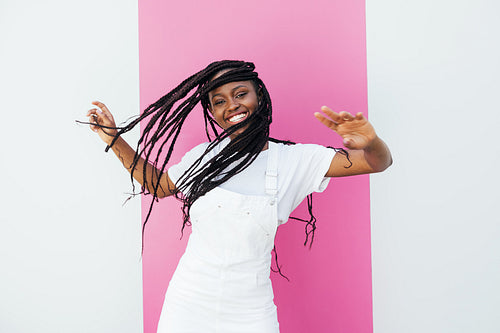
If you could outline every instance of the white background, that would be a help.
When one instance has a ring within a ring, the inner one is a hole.
[[[0,0],[0,91],[2,108],[0,138],[2,143],[0,170],[1,178],[0,206],[0,332],[14,333],[19,332],[142,332],[142,305],[140,199],[131,200],[122,208],[131,186],[128,174],[112,153],[104,154],[104,145],[88,127],[75,124],[76,119],[83,120],[92,100],[99,99],[107,103],[117,119],[122,121],[139,112],[137,2],[104,0],[72,1],[28,1]]]
[[[367,33],[369,100],[370,116],[379,133],[390,144],[395,164],[385,173],[371,176],[373,284],[374,300],[374,333],[472,332],[491,333],[500,332],[500,196],[498,192],[500,185],[500,19],[500,2],[494,0],[456,1],[434,0],[407,1],[395,0],[367,1]]]

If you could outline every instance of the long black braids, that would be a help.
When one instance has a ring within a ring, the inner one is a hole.
[[[131,130],[144,119],[143,130],[137,143],[136,152],[132,163],[130,176],[133,184],[133,176],[137,166],[143,157],[143,182],[140,193],[152,195],[152,199],[142,227],[143,247],[144,249],[144,232],[155,202],[158,201],[159,190],[173,193],[173,189],[161,189],[160,181],[170,160],[176,142],[187,117],[198,103],[202,105],[207,138],[210,142],[205,151],[181,177],[176,186],[175,197],[182,201],[183,223],[181,231],[189,224],[189,209],[197,199],[245,169],[254,161],[269,141],[293,144],[293,142],[274,139],[269,137],[269,127],[272,121],[272,103],[267,89],[255,70],[254,63],[232,60],[224,60],[211,63],[204,69],[189,77],[167,94],[146,108],[143,113],[118,130],[117,135],[106,148],[107,152],[119,136]],[[211,114],[208,93],[212,90],[225,84],[236,81],[252,81],[259,98],[259,104],[255,111],[243,121],[219,133],[217,124]],[[312,213],[312,197],[308,196],[308,208],[311,216],[310,220],[296,219],[306,223],[306,245],[309,239],[311,247],[316,227],[316,219]],[[204,157],[231,134],[248,125],[244,131],[229,142],[218,154],[201,165]],[[148,179],[146,172],[148,162],[152,164],[154,171]],[[277,265],[278,271],[282,276],[280,266]]]
[[[255,159],[266,143],[269,136],[269,125],[271,121],[271,101],[267,90],[255,71],[255,67],[252,63],[225,60],[212,63],[204,69],[188,78],[167,94],[145,109],[143,113],[124,127],[119,128],[117,135],[106,149],[110,148],[121,134],[128,132],[146,118],[146,124],[138,141],[134,158],[131,168],[131,179],[142,156],[144,158],[143,181],[140,193],[153,195],[143,226],[143,237],[146,224],[151,214],[154,203],[157,199],[159,190],[166,191],[160,187],[160,180],[171,157],[175,144],[185,120],[196,105],[201,101],[206,125],[209,124],[215,138],[211,138],[207,125],[206,132],[211,143],[205,152],[185,174],[181,177],[182,181],[176,185],[177,192],[175,194],[183,203],[183,209],[184,219],[182,228],[189,224],[189,209],[194,201],[212,189],[221,184],[245,168]],[[208,92],[226,83],[247,80],[254,81],[261,91],[261,103],[255,112],[244,121],[220,133],[217,132],[216,124],[209,111]],[[194,172],[196,167],[200,164],[203,157],[219,143],[237,130],[250,123],[247,130],[229,143],[218,155],[206,163],[200,171]],[[146,172],[146,165],[149,161],[157,171],[148,179]],[[232,163],[239,161],[235,167],[221,178],[217,176]],[[215,79],[211,80],[218,72],[229,69],[228,72]],[[166,156],[162,155],[165,148]]]

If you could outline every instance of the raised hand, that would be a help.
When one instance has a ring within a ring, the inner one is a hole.
[[[111,113],[108,109],[103,103],[96,101],[91,103],[99,108],[94,108],[89,110],[86,116],[89,117],[90,129],[99,134],[99,136],[105,143],[109,145],[117,133],[116,126],[114,119]]]
[[[350,149],[364,149],[370,145],[377,136],[374,129],[367,119],[363,116],[361,112],[354,116],[348,112],[344,111],[337,113],[325,106],[320,109],[327,115],[317,112],[313,114],[320,122],[340,135],[343,139],[344,146]]]
[[[136,161],[136,151],[130,147],[120,135],[116,140],[111,148],[123,165],[133,176],[148,192],[152,193],[156,192],[158,198],[166,197],[178,192],[175,185],[166,173],[162,173],[154,166],[140,157]],[[103,103],[95,101],[91,103],[97,107],[89,110],[86,115],[89,119],[90,128],[99,135],[102,140],[109,146],[117,134],[115,121],[111,113]],[[159,187],[155,189],[153,185],[159,182]]]

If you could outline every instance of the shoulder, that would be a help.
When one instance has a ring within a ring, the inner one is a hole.
[[[221,141],[217,143],[213,142],[205,142],[198,144],[185,153],[182,158],[181,163],[188,163],[190,165],[199,158],[203,155],[203,161],[206,161],[211,158],[218,154],[229,142],[229,138]]]
[[[180,161],[175,164],[171,165],[168,170],[168,175],[173,182],[177,183],[186,170],[190,168],[190,166],[194,163],[204,154],[210,143],[209,142],[205,142],[195,146],[185,153],[182,157]]]
[[[278,148],[278,150],[283,157],[296,158],[300,158],[308,156],[320,155],[324,155],[324,154],[333,156],[336,152],[334,150],[323,146],[318,144],[306,144],[298,143],[294,144],[274,143]]]
[[[304,173],[305,176],[311,175],[316,173],[321,177],[325,176],[336,153],[334,149],[317,144],[302,144],[298,143],[293,145],[277,144],[279,152],[279,163],[282,168],[291,170],[294,172]]]
[[[282,182],[284,182],[286,187],[284,192],[293,193],[294,207],[300,203],[307,195],[313,192],[321,192],[326,188],[328,181],[325,176],[336,152],[334,150],[318,144],[297,144],[289,145],[278,143],[279,159],[280,173]]]
[[[210,144],[209,142],[204,142],[195,146],[189,150],[186,154],[186,155],[191,154],[201,155],[202,153],[206,151],[206,150]]]
[[[207,150],[213,143],[214,142],[204,142],[195,146],[185,153],[184,157],[195,157],[197,158],[204,154]],[[215,145],[208,153],[206,157],[210,158],[219,153],[222,148],[227,144],[226,140],[223,140],[223,141]]]

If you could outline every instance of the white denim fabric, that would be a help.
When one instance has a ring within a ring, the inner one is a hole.
[[[270,143],[269,147],[265,182],[266,196],[244,195],[218,187],[195,201],[190,210],[192,230],[186,250],[180,261],[167,290],[157,333],[279,333],[279,327],[270,276],[271,253],[278,224],[277,196],[278,156],[276,145]]]

